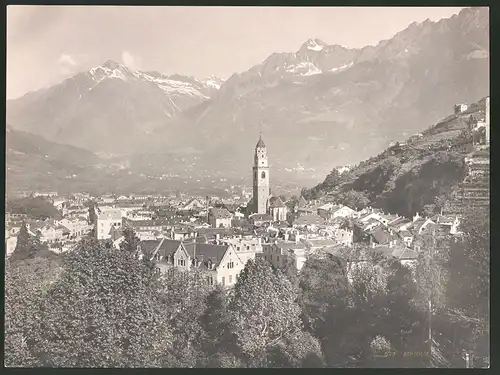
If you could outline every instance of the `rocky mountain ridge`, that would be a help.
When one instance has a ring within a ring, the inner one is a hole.
[[[353,164],[379,152],[392,142],[418,132],[447,115],[453,104],[472,101],[489,94],[489,8],[467,8],[451,18],[412,24],[392,38],[360,49],[350,49],[335,45],[329,45],[318,39],[308,39],[296,52],[271,54],[265,61],[240,74],[235,74],[225,81],[210,79],[202,81],[181,76],[167,76],[151,72],[132,72],[116,63],[110,62],[55,86],[7,103],[7,117],[14,127],[44,135],[50,140],[74,145],[98,152],[122,154],[125,159],[134,159],[133,155],[141,155],[154,161],[158,154],[166,152],[182,155],[200,155],[208,165],[223,167],[233,165],[236,173],[245,174],[251,169],[254,144],[261,129],[268,146],[271,166],[292,170],[298,166],[317,175],[326,174],[333,165]]]

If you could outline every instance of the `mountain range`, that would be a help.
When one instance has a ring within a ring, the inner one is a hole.
[[[222,80],[216,77],[210,77],[201,81],[194,78],[180,75],[166,75],[156,72],[131,71],[127,67],[110,60],[101,65],[67,79],[60,84],[28,94],[18,99],[7,101],[7,123],[19,129],[42,135],[50,140],[73,145],[95,151],[125,151],[137,145],[137,137],[142,137],[168,118],[174,117],[178,113],[207,99],[220,87]]]
[[[158,160],[172,154],[188,157],[202,156],[205,165],[221,168],[233,168],[235,173],[244,173],[251,169],[254,145],[261,130],[268,148],[271,166],[289,170],[309,170],[326,174],[335,165],[353,164],[381,151],[391,142],[405,138],[428,127],[447,115],[455,103],[476,101],[489,94],[489,8],[467,8],[450,18],[413,24],[390,39],[359,49],[351,49],[336,45],[330,45],[318,39],[309,39],[295,52],[271,54],[266,60],[244,72],[234,74],[225,81],[216,77],[200,80],[187,76],[134,71],[112,61],[70,78],[59,84],[7,102],[7,121],[13,128],[44,136],[48,140],[80,147],[96,153],[118,154],[122,161],[129,164],[135,160]]]

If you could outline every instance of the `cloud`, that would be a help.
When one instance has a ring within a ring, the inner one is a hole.
[[[70,54],[62,53],[57,62],[61,74],[64,75],[69,75],[75,72],[76,68],[77,68],[78,64],[74,57],[73,58]]]
[[[62,54],[59,59],[58,62],[61,66],[62,65],[76,66],[77,64],[76,62],[71,55],[67,54]]]
[[[84,67],[89,61],[89,56],[86,54],[81,54],[73,55],[66,53],[62,53],[57,61],[57,64],[59,68],[59,73],[64,76],[68,76],[72,75],[76,73]]]
[[[131,53],[127,51],[123,51],[122,54],[122,63],[128,68],[133,70],[137,70],[141,69],[142,63],[142,59],[141,57],[136,55],[136,56],[132,55]]]

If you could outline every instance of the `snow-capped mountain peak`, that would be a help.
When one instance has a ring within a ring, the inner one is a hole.
[[[112,60],[108,60],[102,65],[90,69],[88,73],[89,73],[93,81],[99,82],[107,78],[117,78],[126,81],[130,78],[131,74],[130,70],[124,66]]]
[[[303,47],[307,48],[307,50],[319,52],[323,50],[327,45],[327,44],[320,40],[316,38],[309,38],[303,45]]]
[[[221,86],[224,81],[222,78],[212,75],[208,77],[207,77],[201,81],[206,86],[214,88],[218,90]]]
[[[120,69],[124,68],[126,69],[124,65],[120,64],[113,60],[107,60],[103,65],[102,63],[102,67],[107,68],[112,70],[116,69]]]
[[[125,66],[112,60],[108,60],[103,64],[93,68],[88,71],[88,75],[96,85],[102,81],[108,79],[119,79],[123,81],[138,82],[145,82],[156,85],[163,91],[169,95],[185,95],[205,99],[209,97],[214,90],[218,90],[223,82],[223,80],[215,76],[208,77],[203,80],[199,80],[194,78],[177,74],[172,75],[168,75],[154,71],[132,71]]]

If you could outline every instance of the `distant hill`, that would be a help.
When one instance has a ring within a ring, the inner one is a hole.
[[[23,131],[15,130],[9,125],[7,125],[6,132],[6,140],[7,150],[12,155],[19,155],[26,154],[45,158],[47,162],[53,162],[56,160],[61,163],[65,163],[69,165],[73,165],[86,166],[98,164],[100,159],[97,155],[87,150],[72,146],[58,143],[46,140],[44,137]]]
[[[50,183],[45,186],[50,187],[57,184],[57,180],[66,179],[96,166],[100,163],[100,158],[92,152],[72,146],[51,142],[40,136],[26,132],[13,129],[7,124],[6,133],[6,164],[7,192],[18,189],[28,189],[31,187],[35,190],[40,188],[39,183],[45,181],[49,182],[53,181],[52,185]]]
[[[304,193],[308,198],[334,200],[343,193],[353,190],[361,193],[368,198],[373,206],[383,208],[387,212],[398,213],[407,217],[425,210],[437,209],[448,199],[465,177],[464,157],[471,152],[472,140],[467,131],[467,123],[471,115],[477,119],[484,119],[485,99],[470,106],[469,110],[459,115],[451,115],[426,130],[388,148],[378,155],[360,163],[349,171],[340,175],[334,170],[321,183]]]

